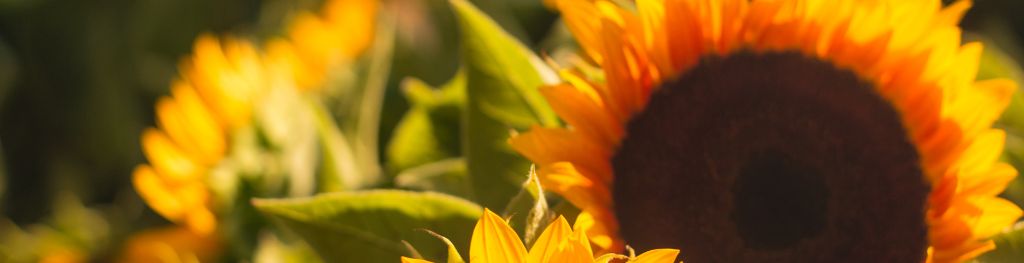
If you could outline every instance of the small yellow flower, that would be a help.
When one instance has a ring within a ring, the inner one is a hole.
[[[172,82],[170,96],[159,99],[156,106],[158,128],[147,128],[142,135],[141,142],[149,164],[138,165],[133,174],[133,184],[139,194],[155,211],[171,221],[185,225],[197,233],[210,234],[216,229],[217,219],[214,199],[207,180],[211,171],[228,155],[232,139],[230,135],[240,128],[250,126],[254,109],[273,87],[289,86],[308,91],[322,86],[329,69],[347,63],[366,49],[373,37],[377,1],[353,0],[333,0],[325,3],[322,15],[301,14],[295,21],[287,38],[270,40],[265,50],[259,50],[252,42],[232,38],[218,39],[209,35],[202,35],[195,42],[192,56],[182,62],[179,70],[181,77]]]
[[[142,144],[150,165],[141,165],[135,169],[133,180],[136,189],[153,209],[169,220],[182,223],[198,233],[209,234],[215,229],[216,223],[210,191],[206,185],[206,175],[226,154],[230,131],[249,124],[254,101],[266,88],[266,75],[260,56],[250,42],[228,39],[222,42],[210,36],[205,35],[197,39],[194,49],[195,55],[182,64],[183,79],[174,81],[171,90],[172,96],[161,98],[157,104],[158,125],[161,129],[149,128],[142,133]]]
[[[595,258],[590,243],[584,230],[581,226],[589,223],[590,218],[578,218],[575,227],[570,227],[566,219],[560,216],[545,229],[528,251],[518,236],[508,225],[503,218],[486,209],[476,225],[471,240],[469,262],[510,263],[527,262],[536,263],[553,262],[566,263],[599,262],[610,262],[614,260],[627,260],[631,262],[653,263],[662,262],[675,262],[679,250],[669,249],[655,249],[634,257],[615,254],[606,254]],[[448,262],[464,262],[455,251],[449,254]],[[402,263],[418,263],[431,262],[425,260],[402,257]],[[449,243],[449,250],[454,250]]]

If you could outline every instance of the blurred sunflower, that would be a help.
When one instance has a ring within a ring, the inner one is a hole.
[[[679,250],[671,249],[657,249],[649,251],[638,256],[627,256],[616,254],[606,254],[595,258],[583,226],[589,224],[592,219],[581,217],[577,219],[575,227],[570,227],[565,218],[560,216],[545,229],[528,251],[514,230],[499,216],[486,209],[477,223],[472,234],[470,249],[470,262],[562,262],[571,263],[594,262],[611,262],[625,259],[629,262],[674,262]],[[449,257],[448,262],[464,262],[449,241],[445,239],[449,246]],[[402,263],[424,263],[431,262],[425,260],[402,257]]]
[[[603,251],[619,251],[625,242],[637,248],[678,247],[686,260],[696,262],[786,261],[791,262],[953,262],[970,259],[995,247],[989,238],[1017,220],[1022,210],[997,196],[1018,172],[998,159],[1004,147],[1004,132],[990,127],[1006,106],[1017,85],[1006,79],[975,81],[982,47],[979,43],[962,44],[958,22],[972,2],[962,0],[944,8],[940,0],[755,0],[637,0],[635,9],[604,0],[558,0],[553,3],[590,59],[603,69],[603,74],[568,68],[561,73],[566,83],[541,89],[554,110],[568,123],[568,128],[534,128],[509,140],[515,149],[539,165],[543,186],[562,195],[596,221],[586,232]]]
[[[272,89],[284,87],[305,91],[314,90],[322,85],[329,69],[345,63],[359,55],[372,41],[377,1],[347,0],[334,0],[324,3],[322,15],[300,14],[292,23],[286,38],[269,40],[263,52],[249,41],[230,38],[220,40],[208,35],[200,36],[195,43],[193,56],[182,63],[180,69],[181,77],[171,84],[171,96],[159,99],[156,106],[159,128],[149,128],[142,133],[142,144],[149,163],[137,166],[133,175],[134,187],[151,208],[167,219],[184,225],[196,233],[209,234],[215,230],[218,222],[209,176],[222,160],[231,154],[231,142],[237,131],[252,124],[254,110]]]

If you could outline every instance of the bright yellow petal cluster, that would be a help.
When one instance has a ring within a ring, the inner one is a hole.
[[[206,174],[224,157],[229,140],[228,135],[231,130],[249,124],[252,106],[265,88],[266,83],[264,65],[259,54],[250,42],[228,39],[222,42],[210,36],[205,35],[197,39],[194,49],[195,55],[181,65],[182,79],[176,80],[172,86],[171,96],[161,98],[157,104],[158,125],[160,129],[149,128],[142,133],[142,145],[150,164],[137,166],[133,179],[136,190],[154,210],[172,221],[182,223],[198,233],[209,234],[215,229],[216,219],[212,209],[211,194],[206,185]]]
[[[171,221],[183,224],[198,233],[209,234],[216,229],[216,221],[210,189],[207,185],[207,175],[226,155],[232,131],[251,124],[253,108],[269,90],[271,85],[285,85],[308,89],[321,86],[329,67],[340,65],[356,56],[368,46],[373,36],[377,2],[360,0],[336,0],[325,3],[323,16],[303,14],[295,21],[287,40],[271,40],[265,53],[257,49],[251,42],[229,38],[220,40],[208,35],[200,36],[195,43],[192,56],[182,63],[180,69],[181,77],[172,83],[170,96],[158,99],[156,109],[159,129],[151,128],[144,131],[141,139],[145,154],[150,163],[138,166],[133,173],[133,182],[137,191],[154,210]]]
[[[363,52],[370,44],[374,37],[378,0],[334,0],[325,2],[320,15],[300,12],[292,22],[286,39],[275,39],[267,42],[267,52],[270,57],[288,66],[292,73],[299,88],[305,90],[319,88],[326,77],[329,69],[348,62]]]
[[[971,4],[963,0],[944,8],[939,0],[636,0],[636,9],[624,8],[609,0],[552,0],[587,55],[603,69],[604,80],[595,80],[571,69],[561,72],[566,83],[541,89],[553,108],[571,128],[535,128],[510,140],[512,147],[539,165],[542,185],[562,195],[597,220],[587,231],[602,251],[618,251],[622,248],[610,193],[613,176],[610,159],[624,135],[624,127],[632,115],[643,110],[651,93],[662,81],[692,68],[701,58],[710,55],[727,55],[740,50],[759,52],[797,51],[851,70],[874,84],[881,96],[886,99],[900,112],[909,137],[918,150],[922,167],[932,187],[927,215],[930,245],[929,262],[953,262],[969,259],[994,247],[988,238],[1021,217],[1021,209],[996,195],[1018,174],[1014,168],[997,160],[1004,146],[1004,132],[990,127],[1004,109],[1017,85],[1005,79],[975,82],[982,46],[978,43],[961,44],[959,20]]]
[[[469,262],[518,263],[522,262],[541,263],[549,262],[570,263],[612,262],[613,260],[643,263],[674,262],[678,254],[678,250],[672,249],[660,249],[652,250],[635,257],[631,257],[615,254],[608,254],[595,258],[589,241],[585,232],[581,226],[589,223],[586,218],[577,219],[576,227],[570,227],[567,221],[561,216],[549,225],[542,233],[528,251],[516,233],[508,225],[503,218],[486,209],[476,225],[471,240]],[[431,262],[425,260],[402,257],[402,263],[420,263]],[[462,262],[461,258],[454,259],[450,258],[447,262]],[[457,257],[458,253],[450,253]]]

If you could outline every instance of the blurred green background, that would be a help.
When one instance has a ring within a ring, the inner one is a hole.
[[[195,37],[204,32],[235,34],[260,39],[279,34],[294,10],[316,10],[319,0],[0,0],[0,218],[23,228],[35,224],[59,225],[82,218],[76,211],[83,206],[111,227],[104,233],[95,234],[97,250],[110,252],[127,233],[167,222],[147,209],[131,188],[130,173],[137,164],[145,162],[138,141],[143,128],[154,125],[153,105],[157,97],[168,94],[168,84],[175,75],[179,59],[188,55]],[[409,106],[397,88],[404,76],[413,76],[435,86],[443,83],[454,75],[458,61],[456,29],[446,0],[390,0],[381,11],[393,14],[398,22],[397,44],[384,109],[381,141],[389,139],[391,129]],[[1018,44],[1024,35],[1024,0],[976,0],[963,25],[970,39],[985,39],[988,48],[1001,50],[1006,56],[995,59],[983,75],[1020,77],[1012,61],[1024,61],[1024,47]],[[474,0],[478,5],[518,38],[540,53],[566,40],[565,31],[557,21],[557,14],[543,7],[540,0]],[[89,227],[88,221],[83,221],[66,228]],[[1016,123],[1008,122],[1005,127],[1015,134]]]

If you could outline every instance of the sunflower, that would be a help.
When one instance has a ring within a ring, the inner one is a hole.
[[[238,130],[251,125],[253,110],[272,88],[285,86],[305,90],[312,90],[321,86],[329,70],[354,58],[368,46],[372,38],[377,1],[347,0],[336,0],[325,2],[322,15],[299,14],[291,26],[287,38],[270,40],[265,46],[265,52],[249,41],[232,38],[218,39],[209,35],[202,35],[195,42],[193,56],[183,62],[180,67],[181,77],[172,82],[171,96],[160,98],[156,106],[159,129],[150,127],[144,131],[141,139],[145,154],[150,163],[139,165],[133,173],[133,183],[140,196],[158,213],[171,221],[185,225],[195,233],[210,234],[216,229],[217,222],[209,175],[230,154],[231,136]],[[339,37],[347,34],[348,38]]]
[[[586,262],[607,262],[624,260],[640,263],[674,262],[679,250],[671,249],[657,249],[646,252],[638,256],[627,256],[616,254],[606,254],[595,258],[586,234],[581,226],[589,223],[591,219],[583,217],[578,218],[575,227],[570,227],[566,219],[560,216],[547,227],[537,239],[528,252],[523,243],[503,218],[486,209],[476,225],[471,239],[470,254],[470,262],[530,262],[534,263],[551,262],[579,263]],[[449,240],[445,239],[449,247],[449,257],[448,262],[464,262]],[[425,260],[402,257],[402,263],[430,263]]]
[[[998,160],[1004,146],[1005,133],[991,127],[1008,103],[1016,85],[1007,79],[975,81],[982,47],[979,43],[961,44],[958,22],[972,3],[962,0],[944,8],[939,0],[636,0],[635,9],[604,0],[558,0],[553,3],[591,61],[602,68],[600,75],[572,68],[562,70],[563,84],[541,88],[556,113],[568,124],[567,128],[536,127],[509,140],[513,148],[539,165],[542,184],[565,197],[596,221],[586,232],[603,251],[619,251],[625,242],[639,249],[678,247],[686,260],[696,262],[784,261],[789,262],[953,262],[970,259],[995,247],[990,237],[1019,219],[1022,210],[997,196],[1016,175],[1016,169]]]

